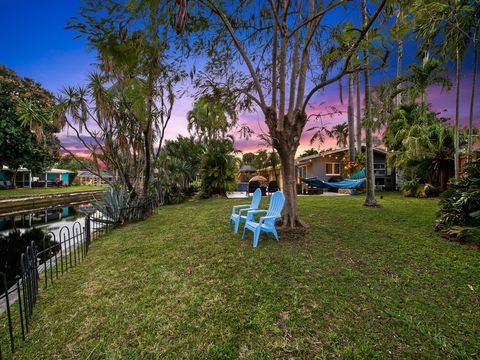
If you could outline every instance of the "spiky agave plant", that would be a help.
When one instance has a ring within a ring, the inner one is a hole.
[[[107,191],[106,191],[101,201],[97,201],[93,202],[93,207],[99,212],[112,222],[116,223],[121,224],[129,218],[128,213],[129,205],[129,201],[128,192],[122,187],[112,187]]]

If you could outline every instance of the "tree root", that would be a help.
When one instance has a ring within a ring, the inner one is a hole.
[[[301,219],[297,216],[294,220],[293,223],[290,216],[286,214],[282,218],[279,222],[283,230],[284,229],[306,229],[310,227],[310,225]]]
[[[376,201],[374,202],[364,202],[363,206],[366,207],[376,208],[380,208],[383,206],[379,205]]]

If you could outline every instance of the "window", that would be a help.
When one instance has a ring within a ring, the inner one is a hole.
[[[386,175],[386,168],[385,163],[374,163],[374,174],[377,175],[382,176]]]
[[[301,184],[302,183],[301,179],[303,178],[307,178],[307,166],[303,166],[301,165],[296,167],[297,179],[297,184]]]
[[[326,163],[326,175],[340,175],[340,164],[338,163]]]

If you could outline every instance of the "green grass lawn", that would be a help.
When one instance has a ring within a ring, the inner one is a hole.
[[[431,230],[438,204],[436,200],[407,199],[395,194],[385,194],[381,208],[362,208],[363,197],[301,197],[299,201],[302,217],[312,226],[301,236],[281,235],[280,243],[262,235],[258,249],[251,247],[251,233],[245,242],[226,229],[231,206],[242,202],[222,199],[195,201],[161,208],[156,215],[144,222],[127,226],[93,243],[87,259],[41,295],[34,312],[32,328],[27,341],[21,344],[15,357],[19,359],[69,359],[232,358],[428,358],[443,357],[472,358],[480,356],[480,255],[477,249],[444,240]]]
[[[0,190],[0,198],[3,197],[25,195],[31,195],[48,194],[57,193],[76,192],[81,191],[100,190],[108,188],[106,185],[100,186],[76,185],[74,186],[61,187],[43,188],[28,188],[6,189]]]

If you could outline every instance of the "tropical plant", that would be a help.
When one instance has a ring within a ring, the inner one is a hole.
[[[437,217],[436,229],[441,231],[446,235],[454,239],[471,241],[480,243],[480,152],[473,152],[472,161],[466,165],[464,176],[460,179],[452,181],[450,188],[441,195],[440,208]]]
[[[212,94],[204,95],[196,100],[192,109],[187,113],[188,129],[189,132],[196,135],[200,141],[207,142],[213,139],[220,139],[225,138],[227,132],[235,126],[237,121],[236,111],[234,106],[227,103],[217,91]]]
[[[205,151],[205,146],[192,137],[184,137],[180,135],[174,140],[167,140],[160,156],[158,165],[160,170],[161,175],[165,180],[182,193],[189,193],[196,190],[190,186],[191,182],[195,180],[199,174],[200,170],[201,159]]]
[[[415,183],[422,184],[429,183],[441,191],[445,190],[452,170],[454,154],[454,128],[447,124],[447,119],[438,118],[436,113],[430,112],[425,113],[422,105],[415,104],[413,105],[402,105],[391,116],[384,134],[384,141],[390,151],[389,160],[395,167],[402,171],[404,178],[413,182],[409,186]],[[407,190],[407,194],[412,193]]]
[[[94,201],[92,204],[95,210],[96,210],[102,214],[110,221],[121,224],[128,219],[128,199],[129,195],[125,188],[113,186],[104,193],[103,198],[99,201]]]
[[[402,186],[402,190],[404,195],[408,197],[412,197],[425,198],[433,197],[438,195],[438,188],[428,183],[421,183],[419,178],[414,178],[410,180],[406,180]]]
[[[339,147],[343,147],[341,148],[347,147],[349,132],[349,126],[344,122],[345,123],[340,123],[334,126],[330,129],[326,129],[326,132],[329,137],[337,139],[336,140],[336,145]]]
[[[231,139],[227,138],[225,139],[213,139],[204,145],[206,150],[202,158],[200,174],[201,178],[201,190],[204,196],[219,195],[225,196],[227,191],[235,190],[236,180],[234,175],[235,171],[235,160],[233,143]]]
[[[318,150],[317,150],[313,148],[310,148],[305,150],[300,154],[299,158],[318,154],[319,153]]]
[[[422,104],[426,110],[428,98],[428,88],[433,85],[440,85],[444,89],[450,89],[452,84],[450,80],[446,74],[447,70],[443,63],[436,59],[426,56],[423,60],[422,65],[412,64],[407,68],[410,73],[398,79],[398,80],[402,85],[401,93],[405,94],[405,102],[410,104],[414,103],[419,96]]]
[[[122,224],[129,221],[142,220],[151,215],[152,209],[160,203],[159,195],[156,191],[152,192],[147,196],[137,195],[134,198],[124,187],[118,186],[112,186],[104,193],[102,199],[98,201],[94,201],[92,204],[95,210],[99,212],[105,217],[104,221],[107,223],[118,224]]]
[[[192,172],[192,168],[188,162],[178,157],[170,155],[166,152],[162,152],[159,158],[157,166],[159,170],[158,177],[158,186],[160,190],[161,203],[166,205],[180,203],[185,199],[185,193],[190,191],[190,185],[193,174]]]
[[[156,13],[138,15],[131,6],[120,6],[116,1],[106,0],[92,6],[87,2],[80,10],[80,17],[72,20],[68,27],[77,31],[96,52],[99,63],[97,72],[90,74],[87,87],[65,87],[59,100],[63,115],[59,122],[76,133],[77,137],[91,154],[92,159],[101,161],[118,174],[119,180],[131,195],[128,199],[133,199],[140,191],[145,197],[152,190],[154,167],[162,147],[166,128],[171,118],[172,111],[177,94],[175,87],[186,75],[182,69],[182,57],[168,51],[167,35],[162,30],[165,19],[161,14],[162,8]],[[85,141],[81,134],[83,128],[89,134],[90,141]],[[102,177],[97,168],[89,170]]]
[[[424,51],[431,49],[438,53],[445,59],[452,60],[455,65],[456,71],[455,90],[456,88],[455,115],[455,154],[454,158],[455,168],[455,177],[459,177],[460,165],[459,152],[460,134],[459,121],[460,111],[459,107],[460,97],[461,66],[470,40],[469,32],[471,7],[469,1],[459,0],[433,0],[423,1],[417,1],[415,9],[416,32],[421,41]]]

